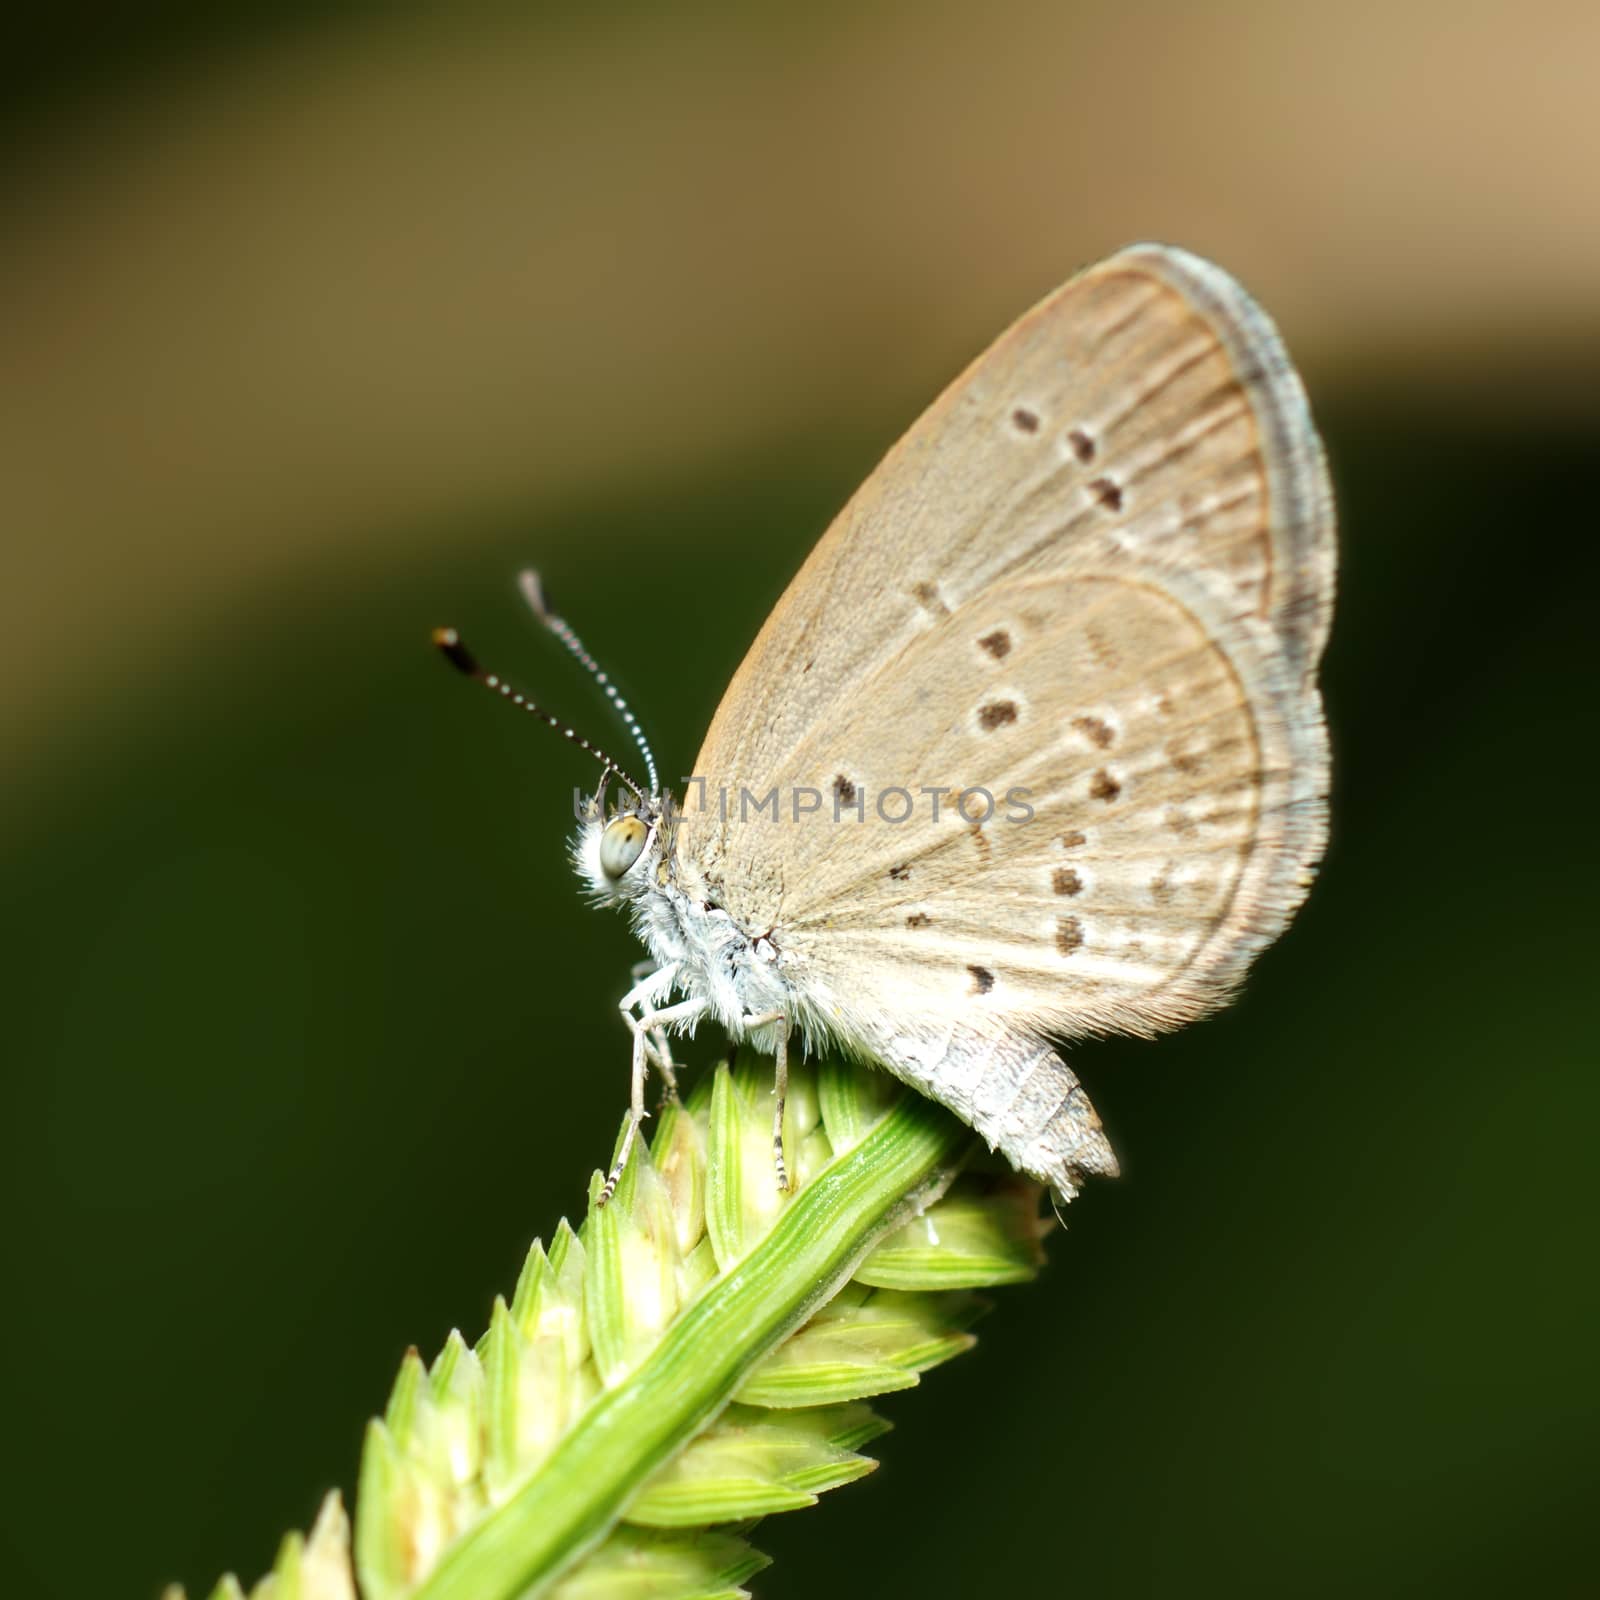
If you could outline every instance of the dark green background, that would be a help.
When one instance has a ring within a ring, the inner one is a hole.
[[[483,655],[592,728],[604,725],[569,664],[528,626],[510,580],[530,560],[641,709],[671,774],[687,771],[716,700],[770,604],[888,436],[749,462],[708,482],[635,483],[557,512],[482,507],[402,542],[438,554],[397,568],[376,558],[260,595],[231,635],[72,730],[70,759],[22,776],[27,821],[0,844],[6,943],[4,1237],[5,1589],[44,1596],[150,1594],[172,1577],[201,1594],[224,1567],[253,1580],[330,1484],[353,1488],[361,1434],[410,1342],[431,1353],[454,1324],[475,1336],[536,1232],[547,1235],[609,1150],[625,1094],[626,1046],[611,1008],[635,951],[620,920],[584,910],[565,859],[572,787],[593,775],[569,750],[460,684],[426,647],[431,625],[456,621]],[[1522,423],[1519,404],[1475,427],[1393,405],[1376,385],[1318,396],[1344,523],[1340,606],[1326,676],[1336,755],[1333,847],[1310,903],[1228,1015],[1158,1043],[1086,1045],[1074,1054],[1126,1167],[1074,1205],[1037,1286],[999,1293],[977,1351],[882,1405],[894,1422],[877,1475],[762,1529],[761,1595],[1574,1593],[1592,1586],[1596,1416],[1594,927],[1596,430]],[[205,43],[209,23],[178,6],[88,48],[42,25],[10,69],[43,106]]]

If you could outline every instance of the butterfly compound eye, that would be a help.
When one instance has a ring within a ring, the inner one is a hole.
[[[607,824],[601,838],[599,854],[601,867],[609,879],[618,879],[626,873],[639,858],[648,837],[648,826],[637,816],[628,815],[615,818]]]

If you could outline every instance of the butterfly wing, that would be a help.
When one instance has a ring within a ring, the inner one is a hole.
[[[1027,1170],[1069,1193],[1080,1171],[1115,1167],[1091,1107],[1046,1040],[1103,1031],[1156,1032],[1218,1005],[1298,906],[1324,841],[1328,753],[1314,677],[1331,613],[1334,555],[1331,500],[1322,455],[1299,382],[1268,319],[1221,270],[1176,250],[1141,245],[1079,275],[1017,323],[920,418],[834,523],[775,608],[718,710],[695,770],[726,803],[689,808],[676,842],[680,871],[751,931],[772,930],[805,1027],[860,1049],[957,1111]]]

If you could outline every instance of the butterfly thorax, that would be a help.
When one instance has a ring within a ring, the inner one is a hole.
[[[581,825],[573,849],[574,862],[597,902],[625,908],[636,934],[647,947],[658,970],[671,973],[670,984],[664,981],[661,999],[669,989],[707,1004],[707,1014],[735,1040],[751,1036],[759,1047],[770,1049],[770,1028],[747,1029],[745,1018],[793,1011],[793,987],[784,973],[785,956],[772,930],[747,928],[717,901],[711,888],[694,869],[676,858],[670,829],[656,827],[638,861],[618,879],[606,875],[600,864],[600,840],[605,824],[602,818],[588,818]]]

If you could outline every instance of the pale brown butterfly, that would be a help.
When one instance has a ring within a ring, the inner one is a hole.
[[[650,781],[639,785],[581,739],[633,792],[627,806],[607,815],[604,779],[581,819],[574,859],[597,899],[627,908],[653,959],[621,1005],[633,1035],[631,1124],[605,1192],[615,1185],[643,1112],[647,1062],[674,1079],[667,1037],[709,1019],[775,1057],[774,1157],[783,1187],[782,1120],[789,1042],[838,1046],[879,1064],[959,1115],[1018,1168],[1070,1199],[1086,1174],[1117,1171],[1100,1119],[1052,1042],[1108,1033],[1156,1034],[1220,1006],[1300,904],[1325,844],[1329,751],[1315,675],[1332,617],[1335,521],[1324,456],[1300,382],[1267,316],[1226,272],[1177,248],[1139,244],[1079,274],[1014,324],[954,382],[891,451],[822,538],[767,620],[717,710],[680,810],[663,790],[631,713],[528,577],[534,607],[607,688],[641,745]],[[444,630],[438,640],[458,665],[527,706]]]

